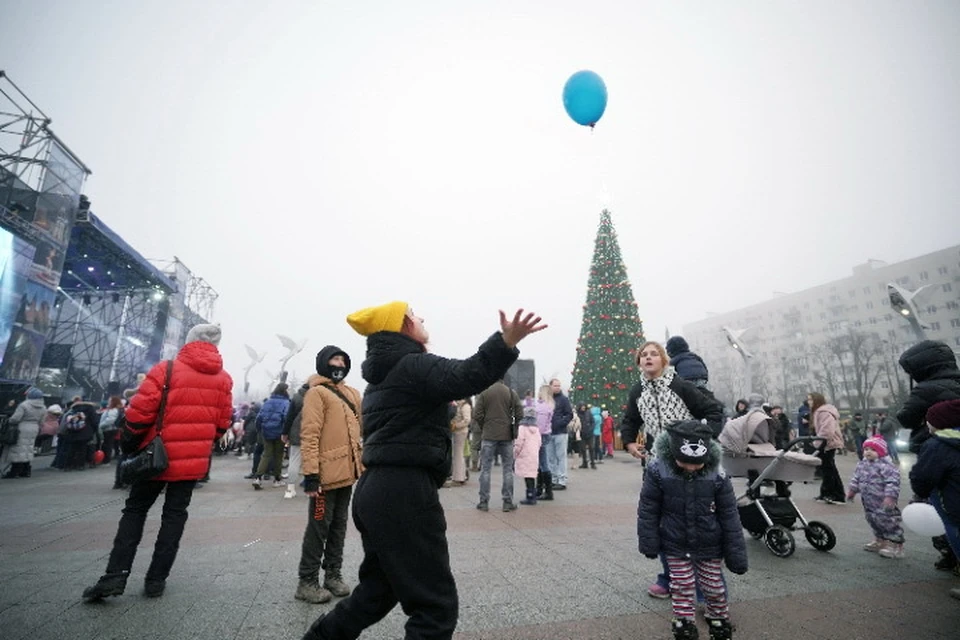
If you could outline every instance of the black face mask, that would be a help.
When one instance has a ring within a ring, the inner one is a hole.
[[[337,366],[329,365],[330,373],[329,378],[335,382],[339,382],[343,380],[346,376],[348,371],[346,367]]]

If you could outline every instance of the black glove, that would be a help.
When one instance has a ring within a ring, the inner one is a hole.
[[[304,475],[304,490],[306,493],[315,492],[319,491],[320,487],[319,475],[317,474]]]
[[[725,563],[728,569],[733,573],[739,575],[744,575],[747,571],[747,565],[742,565],[731,563],[728,559]]]
[[[658,559],[659,556],[656,554],[644,554],[646,558],[651,559]]]

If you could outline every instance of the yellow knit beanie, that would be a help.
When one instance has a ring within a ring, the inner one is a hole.
[[[402,327],[404,318],[408,309],[408,303],[399,301],[395,301],[382,305],[363,309],[348,315],[346,319],[349,325],[358,333],[364,337],[380,331],[386,331],[399,332]]]

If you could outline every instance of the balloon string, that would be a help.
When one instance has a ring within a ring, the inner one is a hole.
[[[600,186],[599,200],[601,209],[611,209],[611,199],[607,184],[607,175],[606,166],[603,160],[600,143],[596,134],[595,128],[591,127],[590,133],[594,164],[594,174]]]

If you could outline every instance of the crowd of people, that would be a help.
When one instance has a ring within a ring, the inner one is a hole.
[[[934,543],[942,554],[936,568],[957,571],[960,513],[960,374],[954,354],[944,343],[924,341],[905,351],[899,363],[916,384],[894,420],[879,410],[869,422],[859,411],[846,421],[819,391],[810,391],[793,424],[782,409],[755,393],[737,402],[729,414],[710,390],[708,365],[680,338],[641,344],[634,354],[641,378],[631,387],[620,423],[604,408],[571,402],[557,378],[523,397],[503,383],[521,340],[547,327],[532,313],[500,314],[500,329],[465,360],[446,359],[428,352],[429,332],[407,303],[394,302],[357,311],[346,322],[367,340],[363,393],[347,383],[352,361],[344,350],[329,345],[316,354],[316,372],[294,394],[281,382],[264,402],[232,407],[232,383],[219,355],[220,327],[197,325],[173,361],[158,363],[130,389],[100,406],[76,397],[64,407],[45,404],[42,391],[30,387],[24,400],[7,408],[0,461],[6,479],[30,477],[35,453],[53,445],[56,452],[51,466],[68,472],[117,459],[116,488],[130,489],[104,575],[82,594],[90,602],[124,593],[149,509],[164,492],[163,519],[143,588],[148,598],[162,595],[175,560],[193,491],[208,478],[213,454],[233,449],[253,462],[248,478],[259,492],[268,478],[292,500],[301,486],[308,505],[294,598],[310,603],[339,602],[310,626],[304,640],[355,638],[400,603],[408,618],[407,637],[452,637],[459,606],[446,540],[446,525],[438,490],[469,487],[470,472],[477,473],[478,511],[490,510],[491,473],[500,466],[503,512],[554,500],[571,486],[570,462],[592,471],[613,455],[618,437],[626,453],[639,461],[644,473],[638,508],[638,551],[659,562],[660,571],[646,590],[652,598],[672,598],[674,637],[697,638],[694,600],[703,601],[711,640],[733,637],[723,567],[738,575],[748,571],[748,559],[731,478],[723,472],[721,432],[735,421],[768,424],[770,442],[783,449],[799,436],[818,461],[821,480],[818,502],[842,506],[859,496],[873,536],[862,548],[888,559],[903,558],[905,537],[900,509],[901,471],[896,452],[897,424],[910,430],[910,449],[919,456],[908,477],[914,501],[929,502],[942,517],[946,534]],[[169,460],[162,472],[126,486],[119,461],[140,455],[153,440],[161,440]],[[350,504],[364,553],[355,587],[343,580],[343,555]],[[845,486],[835,460],[850,448],[860,460]],[[788,483],[777,482],[777,496],[790,497]],[[522,500],[514,497],[515,475],[522,479]]]

